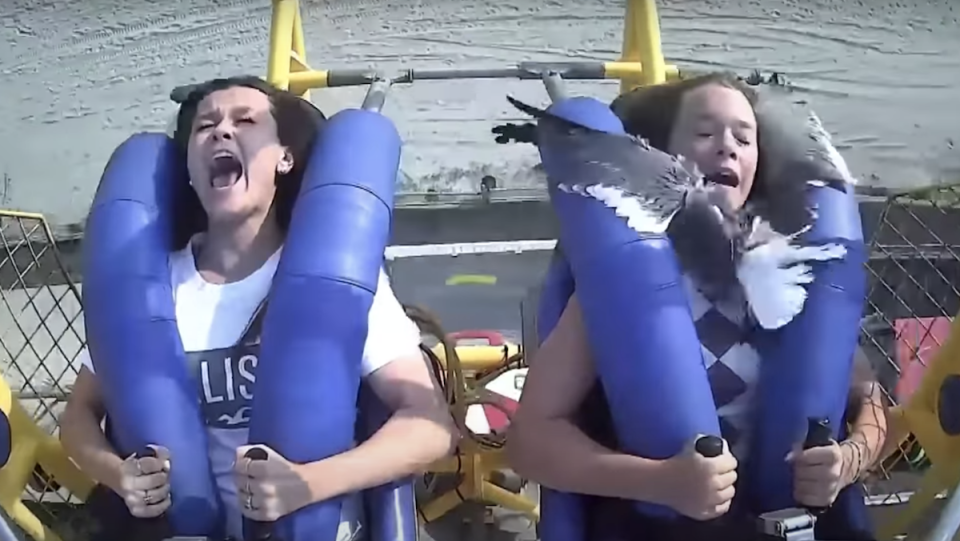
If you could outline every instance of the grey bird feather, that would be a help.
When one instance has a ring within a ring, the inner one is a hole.
[[[640,138],[594,130],[508,97],[511,104],[537,119],[537,145],[550,153],[554,171],[548,171],[547,180],[555,189],[597,199],[625,220],[628,226],[639,234],[667,233],[682,267],[708,296],[718,298],[731,294],[740,285],[757,322],[764,328],[779,328],[793,319],[802,309],[806,296],[804,285],[812,280],[811,270],[805,261],[835,259],[844,255],[841,246],[809,247],[795,244],[799,235],[809,227],[815,215],[804,206],[804,187],[792,196],[792,215],[784,216],[785,199],[775,205],[748,205],[733,211],[717,184],[706,180],[692,164],[654,148]]]
[[[805,200],[806,190],[816,186],[823,186],[842,191],[857,183],[846,163],[833,144],[832,139],[815,113],[773,100],[762,101],[757,111],[758,127],[764,151],[759,175],[765,183],[760,187],[764,197],[756,198],[747,205],[747,212],[767,220],[775,231],[788,235],[807,230],[816,218],[816,209],[798,203]]]
[[[669,155],[651,147],[646,140],[627,134],[616,134],[590,129],[509,97],[507,98],[514,106],[537,119],[537,143],[540,148],[562,149],[554,154],[563,175],[548,176],[546,181],[559,190],[601,199],[605,197],[617,199],[605,201],[639,233],[663,233],[674,214],[689,204],[696,206],[709,201],[724,206],[719,191],[708,186],[695,166],[678,157]]]

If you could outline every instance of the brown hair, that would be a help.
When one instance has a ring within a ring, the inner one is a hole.
[[[668,83],[638,88],[620,95],[611,103],[611,108],[622,121],[627,132],[645,138],[656,148],[666,151],[684,96],[690,91],[709,85],[718,85],[739,91],[745,96],[751,105],[755,107],[759,99],[757,92],[734,75],[726,73],[713,73]]]
[[[272,204],[278,226],[283,233],[287,232],[294,204],[298,196],[312,146],[326,119],[322,112],[311,103],[289,92],[280,90],[258,77],[252,76],[240,76],[211,80],[193,87],[180,105],[173,136],[182,166],[173,212],[172,250],[183,249],[195,234],[205,231],[208,225],[207,216],[196,193],[190,185],[186,156],[194,119],[199,105],[207,96],[217,91],[239,86],[256,89],[267,96],[271,104],[271,112],[276,122],[280,144],[288,148],[293,158],[293,167],[290,172],[277,177],[276,193]]]

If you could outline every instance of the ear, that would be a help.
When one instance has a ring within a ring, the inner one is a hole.
[[[282,175],[287,174],[291,171],[294,165],[294,159],[292,153],[288,149],[284,149],[283,154],[277,165],[277,172]]]

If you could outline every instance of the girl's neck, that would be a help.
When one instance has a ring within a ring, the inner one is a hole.
[[[282,246],[282,235],[272,215],[258,220],[248,220],[243,223],[221,224],[211,223],[207,231],[199,240],[195,249],[197,270],[206,281],[213,283],[227,283],[239,281],[249,276],[262,266]]]

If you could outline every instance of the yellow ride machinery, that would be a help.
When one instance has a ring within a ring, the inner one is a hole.
[[[36,403],[45,401],[41,393],[26,392],[39,371],[15,373],[17,354],[29,347],[42,365],[45,357],[30,342],[41,326],[56,338],[43,318],[55,309],[37,309],[39,292],[47,291],[69,326],[82,326],[78,291],[58,251],[56,239],[43,215],[0,210],[0,240],[6,252],[0,263],[0,292],[10,316],[4,324],[20,334],[18,350],[9,346],[8,329],[0,329],[0,410],[7,419],[12,435],[12,449],[0,471],[0,507],[28,537],[38,541],[59,541],[68,537],[82,539],[82,535],[72,535],[41,512],[53,494],[67,495],[73,504],[81,504],[91,488],[91,482],[68,458],[54,435],[56,427],[42,421],[50,403],[38,410]],[[429,473],[432,480],[444,475],[455,479],[452,486],[425,496],[419,507],[421,521],[433,522],[466,502],[509,509],[535,522],[539,520],[539,502],[507,487],[503,432],[477,434],[469,428],[469,410],[478,405],[503,406],[501,398],[490,391],[491,382],[506,376],[520,392],[525,363],[522,344],[506,342],[475,345],[458,342],[461,337],[446,334],[428,307],[407,309],[424,333],[433,337],[432,357],[443,382],[452,413],[465,435],[456,456],[435,465]],[[954,320],[947,340],[941,345],[911,397],[892,408],[888,467],[902,456],[906,445],[922,446],[931,465],[921,477],[914,495],[895,515],[881,523],[880,538],[895,540],[960,482],[960,431],[951,426],[947,409],[960,406],[947,398],[960,376],[960,321]],[[581,63],[572,62],[494,70],[409,71],[391,82],[410,83],[420,80],[505,77],[539,79],[544,68],[577,78],[620,79],[623,90],[683,77],[678,67],[665,63],[661,47],[659,20],[655,0],[627,0],[623,26],[622,57],[576,73]],[[309,99],[310,90],[336,86],[370,84],[379,76],[371,70],[328,71],[311,67],[308,61],[298,0],[273,0],[267,71],[268,82]],[[946,212],[960,206],[956,199],[944,203],[944,197],[909,194],[891,195],[880,202],[882,222],[892,210],[919,203]],[[942,520],[936,541],[953,538],[957,525]],[[451,284],[486,282],[483,276],[462,275]],[[937,239],[950,256],[960,261],[949,242]],[[76,352],[63,354],[69,366],[75,360]],[[75,307],[69,315],[61,306],[70,303]],[[56,289],[47,282],[55,275],[59,285]],[[952,318],[953,313],[941,313],[940,317]]]

